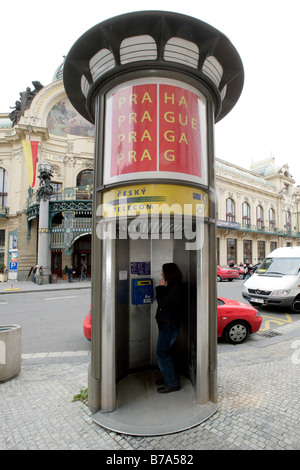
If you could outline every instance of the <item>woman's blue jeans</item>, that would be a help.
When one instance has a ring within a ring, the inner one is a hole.
[[[158,322],[159,331],[156,351],[158,364],[163,376],[165,388],[171,388],[179,386],[179,381],[172,357],[171,349],[177,338],[179,333],[180,325],[179,323],[163,321]]]

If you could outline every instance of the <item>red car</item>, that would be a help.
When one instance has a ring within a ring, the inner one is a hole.
[[[239,277],[239,279],[244,279],[244,268],[240,266],[234,266],[233,269],[238,271]]]
[[[224,280],[225,279],[229,279],[227,280],[231,281],[234,279],[239,279],[239,274],[238,270],[235,269],[218,266],[217,267],[217,281],[219,282]]]
[[[217,336],[222,337],[228,342],[232,344],[240,344],[244,342],[249,334],[253,333],[258,331],[262,322],[262,318],[256,309],[255,309],[250,305],[237,301],[224,298],[217,298]],[[91,339],[91,307],[84,320],[83,329],[85,337],[89,340]]]
[[[84,320],[83,324],[83,328],[84,336],[89,340],[91,340],[91,303],[90,306],[89,311]]]
[[[232,344],[240,344],[245,341],[249,334],[257,332],[260,328],[262,322],[262,318],[257,310],[253,307],[249,309],[249,305],[242,302],[237,301],[224,298],[217,298],[217,336],[222,337],[228,342]]]

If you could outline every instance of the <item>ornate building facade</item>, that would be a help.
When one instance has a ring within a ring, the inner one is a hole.
[[[46,86],[33,82],[35,88],[22,93],[11,114],[0,114],[0,272],[5,265],[9,279],[27,280],[31,268],[37,264],[39,229],[39,206],[37,198],[38,181],[30,188],[27,166],[21,141],[38,141],[38,162],[50,162],[53,170],[52,181],[53,193],[49,202],[49,220],[51,263],[51,272],[59,277],[63,275],[65,266],[71,266],[79,276],[81,263],[85,263],[90,273],[91,257],[91,210],[94,149],[94,127],[78,114],[67,99],[63,84],[61,65],[56,72],[52,82]],[[217,206],[217,250],[218,264],[226,265],[230,262],[237,264],[247,262],[255,264],[277,246],[299,245],[299,208],[300,193],[287,167],[278,168],[273,158],[254,164],[250,171],[216,158]]]
[[[94,128],[74,110],[65,94],[60,67],[57,71],[52,82],[47,86],[41,87],[31,98],[28,105],[19,116],[14,115],[14,122],[5,114],[0,114],[0,179],[2,174],[0,222],[0,263],[5,265],[10,279],[27,279],[31,268],[37,264],[39,220],[39,205],[37,197],[38,177],[33,188],[30,187],[28,173],[22,143],[29,140],[38,142],[38,163],[47,161],[51,163],[53,171],[52,178],[53,193],[49,202],[51,272],[61,277],[64,273],[64,267],[72,265],[78,276],[80,272],[81,262],[85,263],[90,274],[91,258],[91,228]]]
[[[217,196],[217,230],[218,264],[225,265],[232,262],[236,265],[242,263],[256,264],[262,260],[274,249],[284,246],[297,246],[299,242],[299,188],[297,187],[287,165],[281,167],[277,166],[274,157],[255,163],[249,171],[221,160],[216,160]]]

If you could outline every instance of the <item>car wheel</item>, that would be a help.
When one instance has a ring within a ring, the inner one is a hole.
[[[223,335],[226,341],[231,344],[240,344],[244,342],[248,336],[250,331],[249,325],[241,320],[237,320],[229,324],[225,329]]]
[[[300,298],[299,296],[297,297],[293,300],[293,302],[291,306],[292,311],[296,313],[300,313]]]
[[[221,276],[217,275],[217,282],[221,282],[222,280]]]

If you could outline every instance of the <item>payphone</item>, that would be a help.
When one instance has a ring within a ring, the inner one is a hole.
[[[96,25],[77,40],[69,52],[64,64],[64,82],[67,95],[76,110],[95,125],[92,261],[92,334],[89,376],[89,407],[96,422],[113,431],[137,435],[158,435],[186,429],[205,420],[216,411],[217,373],[216,298],[216,206],[214,147],[214,124],[224,118],[238,101],[244,82],[243,66],[239,55],[227,37],[211,26],[197,19],[176,13],[160,11],[140,11],[112,18]],[[174,262],[181,268],[188,287],[187,320],[182,324],[177,349],[183,372],[182,389],[167,401],[156,392],[154,375],[157,329],[155,318],[156,304],[153,300],[153,285],[158,285],[163,262]],[[189,243],[195,233],[197,243]],[[141,303],[149,307],[137,308]]]
[[[152,279],[132,279],[132,298],[131,303],[134,305],[140,305],[151,304],[153,300],[153,283]]]

